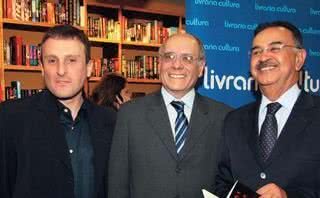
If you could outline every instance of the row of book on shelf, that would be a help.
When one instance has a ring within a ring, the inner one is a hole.
[[[54,24],[66,24],[64,23],[80,26],[84,26],[83,19],[84,21],[84,6],[80,4],[80,0],[56,0],[52,2],[48,2],[47,0],[3,0],[3,17],[13,19],[24,21],[43,22]]]
[[[92,59],[93,67],[91,76],[94,77],[102,77],[104,74],[112,72],[118,72],[119,70],[119,63],[118,58],[99,58],[95,59]]]
[[[177,33],[178,29],[177,27],[164,27],[163,22],[164,21],[156,20],[152,20],[140,19],[136,18],[128,19],[126,16],[122,16],[123,26],[124,26],[123,37],[124,41],[138,42],[149,43],[153,43],[160,44],[164,42],[167,38],[173,34]]]
[[[96,77],[101,77],[106,73],[114,72],[118,72],[122,74],[123,76],[127,78],[146,79],[159,79],[159,72],[158,57],[156,56],[148,56],[145,55],[141,56],[136,56],[132,59],[126,59],[123,55],[122,60],[122,66],[120,71],[119,61],[118,58],[108,58],[96,59],[92,59],[93,64],[93,68],[91,76]]]
[[[123,15],[122,17],[123,25],[124,29],[123,34],[123,40],[130,42],[140,42],[150,44],[160,44],[164,42],[167,38],[173,34],[177,33],[178,29],[177,27],[163,27],[163,21],[157,20],[138,19],[138,18],[129,19]],[[105,17],[89,16],[88,19],[88,36],[93,37],[104,38],[112,40],[120,40],[120,22],[113,19],[109,19]]]
[[[120,41],[120,25],[119,21],[115,21],[113,18],[109,19],[105,17],[89,16],[88,17],[87,25],[88,27],[88,36],[91,37],[103,38],[111,40],[115,40]]]
[[[158,57],[156,56],[148,56],[144,55],[142,56],[137,56],[136,55],[134,59],[128,59],[122,58],[122,74],[127,78],[148,79],[159,79],[159,72]]]
[[[4,63],[8,65],[20,65],[33,66],[37,66],[39,62],[40,48],[38,45],[27,44],[23,43],[23,41],[22,36],[13,36],[8,39],[10,40],[4,40],[4,48],[3,46],[4,52]]]
[[[22,89],[21,86],[21,82],[19,81],[11,81],[11,86],[5,87],[5,100],[19,99],[34,95],[42,91],[42,89]]]

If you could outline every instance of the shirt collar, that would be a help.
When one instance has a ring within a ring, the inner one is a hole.
[[[295,85],[294,85],[290,88],[282,95],[275,101],[270,101],[266,96],[262,95],[262,98],[260,106],[260,111],[264,111],[269,103],[276,102],[280,103],[282,106],[283,107],[287,109],[292,109],[298,97],[301,92],[301,91],[296,83]]]
[[[189,107],[187,108],[192,108],[193,103],[195,96],[195,91],[196,90],[192,89],[180,99],[177,99],[173,96],[163,87],[162,86],[161,91],[162,95],[166,106],[171,105],[169,104],[173,101],[180,101],[184,102],[185,106]]]
[[[85,117],[83,116],[86,116],[88,109],[89,103],[88,99],[84,98],[84,100],[81,106],[77,115],[78,118],[79,116],[83,118]],[[57,105],[59,114],[62,115],[69,115],[67,116],[71,117],[71,114],[70,109],[63,104],[57,100],[56,101]],[[67,109],[68,112],[64,112],[67,111],[64,109]],[[67,113],[69,114],[64,114]]]

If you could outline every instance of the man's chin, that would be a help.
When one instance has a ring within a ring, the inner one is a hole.
[[[58,100],[63,100],[61,101],[69,100],[73,99],[79,96],[80,94],[81,96],[82,90],[81,90],[75,93],[68,93],[70,94],[62,93],[53,93]]]

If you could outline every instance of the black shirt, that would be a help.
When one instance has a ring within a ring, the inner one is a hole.
[[[69,109],[59,102],[58,103],[59,114],[60,122],[64,130],[66,140],[69,150],[74,179],[74,192],[76,198],[90,198],[94,197],[94,163],[93,159],[94,155],[91,141],[87,110],[88,105],[88,101],[85,100],[80,109],[74,121],[73,120],[70,109]]]

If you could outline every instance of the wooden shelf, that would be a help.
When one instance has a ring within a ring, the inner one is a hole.
[[[163,44],[157,43],[134,42],[121,39],[125,32],[123,18],[132,19],[139,19],[163,21],[163,27],[176,27],[181,28],[185,20],[184,15],[184,6],[180,6],[175,3],[164,2],[156,0],[144,1],[146,0],[127,0],[123,1],[113,0],[81,0],[84,9],[84,26],[74,26],[88,34],[88,26],[87,22],[88,16],[93,17],[98,17],[103,16],[114,20],[120,22],[120,32],[121,38],[112,40],[104,38],[88,37],[92,45],[91,50],[92,58],[95,59],[105,57],[109,58],[114,57],[118,58],[119,70],[122,66],[121,58],[125,57],[131,59],[136,56],[150,55],[151,56],[157,56],[158,48]],[[59,24],[54,24],[43,22],[24,21],[8,18],[3,18],[0,15],[0,38],[2,41],[16,35],[21,35],[26,43],[34,44],[39,42],[44,33],[50,28]],[[30,88],[43,86],[41,73],[42,69],[40,66],[6,65],[4,63],[3,50],[3,43],[0,47],[0,51],[2,55],[0,59],[0,95],[4,96],[4,88],[6,83],[16,79],[20,80]],[[161,81],[154,79],[146,79],[128,78],[129,88],[135,92],[141,92],[150,93],[161,88]],[[88,79],[88,92],[94,88],[101,79],[101,77],[92,77]],[[115,39],[120,37],[111,37]],[[4,11],[1,7],[0,11]]]
[[[93,37],[89,37],[89,41],[96,42],[105,43],[109,43],[118,44],[121,42],[118,40],[113,40],[102,38]]]
[[[157,47],[157,48],[161,46],[163,44],[156,44],[150,43],[138,42],[124,41],[123,40],[122,44],[125,45],[142,46],[147,47]]]
[[[45,28],[49,28],[52,27],[56,25],[61,25],[59,24],[52,24],[44,22],[38,22],[28,21],[24,21],[13,19],[7,18],[3,18],[3,20],[2,20],[4,24],[9,24],[18,25],[33,26]],[[80,26],[73,26],[81,30],[85,30],[85,28]]]
[[[139,8],[131,6],[123,6],[123,10],[132,11],[141,12],[153,14],[167,15],[170,16],[183,17],[180,15],[178,15],[172,12],[164,11],[165,10],[149,9]]]
[[[129,78],[126,80],[130,83],[145,83],[160,84],[161,82],[162,81],[155,79],[139,79],[133,78]]]
[[[87,6],[93,6],[97,7],[110,8],[120,9],[121,8],[120,5],[116,5],[107,3],[93,2],[87,2]]]
[[[12,24],[22,25],[33,26],[46,27],[50,28],[48,27],[52,27],[56,24],[51,24],[43,22],[39,22],[25,21],[17,20],[15,19],[3,18],[3,23]]]
[[[16,65],[5,65],[4,68],[5,71],[24,71],[37,72],[41,72],[42,70],[40,66],[32,66]]]
[[[127,79],[128,83],[141,83],[156,84],[160,84],[161,82],[160,80],[154,79],[141,79],[133,78],[129,78]],[[101,80],[101,77],[90,77],[89,80],[89,82],[97,82]]]

